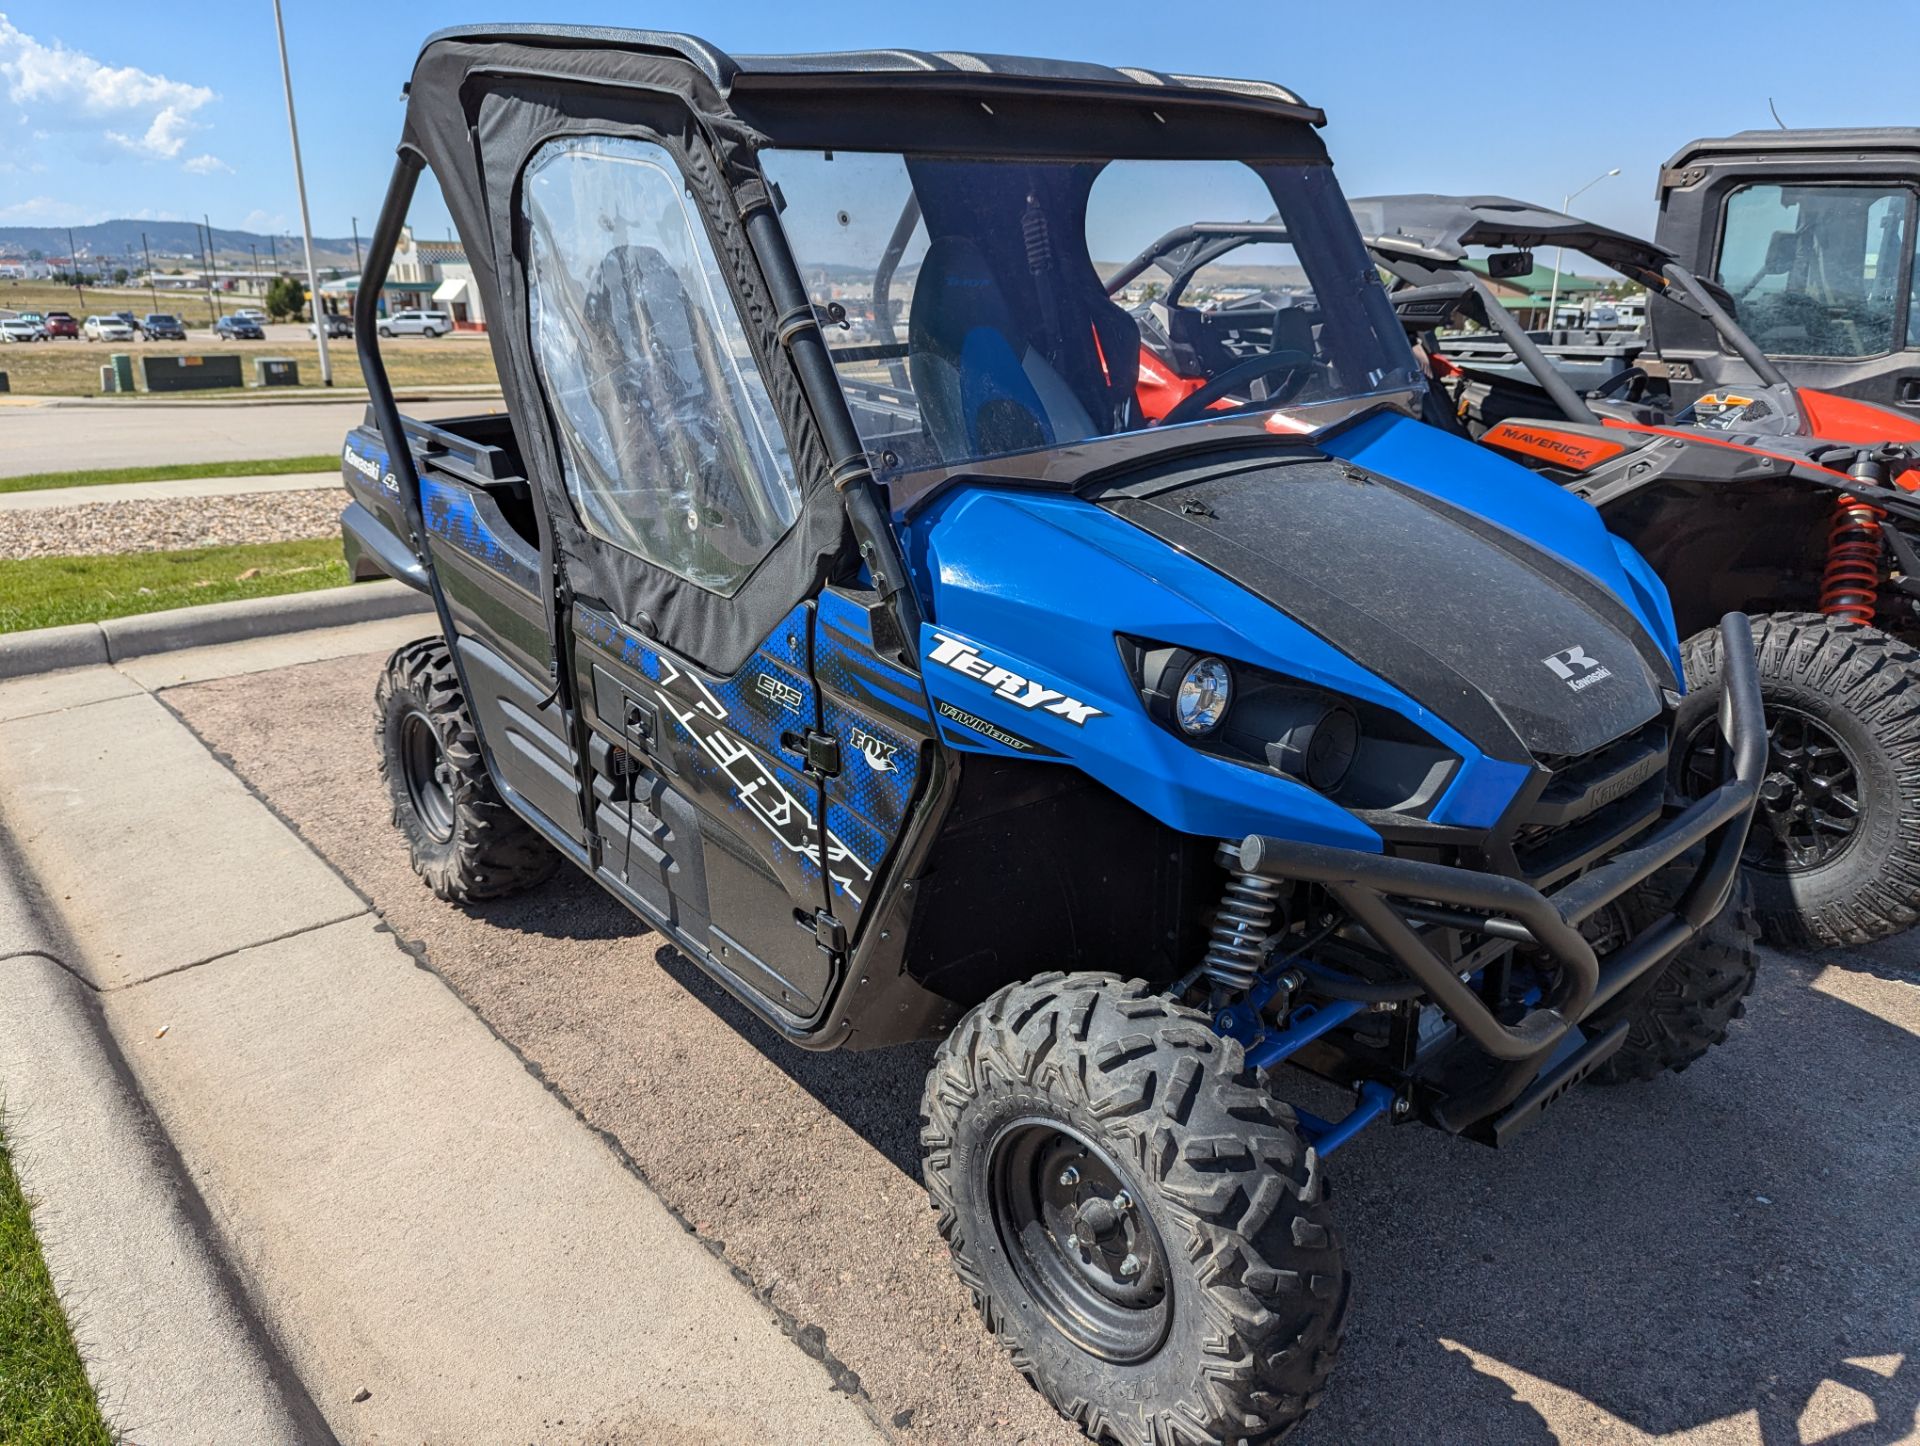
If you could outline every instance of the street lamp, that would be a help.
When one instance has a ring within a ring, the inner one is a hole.
[[[1556,248],[1556,254],[1550,298],[1548,322],[1549,333],[1554,329],[1557,319],[1557,303],[1564,252],[1564,248]],[[1569,211],[1572,200],[1606,179],[1621,175],[1621,168],[1615,167],[1594,178],[1584,185],[1563,198],[1562,213]]]
[[[332,382],[326,327],[321,321],[320,290],[314,260],[310,218],[299,143],[285,32],[280,0],[274,0],[274,13],[278,37],[294,165],[301,215],[310,304],[318,346],[319,363],[322,385],[330,387]]]

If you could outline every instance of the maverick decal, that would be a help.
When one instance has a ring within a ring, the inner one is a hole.
[[[934,636],[940,640],[929,655],[930,660],[977,680],[994,691],[1000,698],[1029,710],[1041,709],[1083,726],[1090,717],[1103,716],[1103,711],[988,661],[973,644],[936,631]]]
[[[1611,670],[1585,652],[1583,647],[1577,645],[1550,655],[1542,661],[1575,692],[1581,691],[1612,676]]]
[[[898,769],[896,745],[875,736],[863,728],[855,726],[849,729],[849,740],[852,746],[861,753],[870,768],[877,772],[894,772]]]

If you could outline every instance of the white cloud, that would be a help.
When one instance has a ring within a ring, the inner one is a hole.
[[[40,195],[0,206],[0,224],[43,225],[87,225],[104,218],[102,213],[56,197]]]
[[[249,212],[242,220],[241,229],[263,234],[286,232],[291,228],[284,213],[268,213],[261,209],[256,209]]]
[[[213,90],[127,66],[112,66],[58,42],[44,43],[19,29],[0,11],[0,82],[8,99],[40,135],[55,130],[95,134],[114,147],[148,159],[178,161],[190,135],[200,128],[195,115],[217,98]],[[186,163],[191,170],[212,157],[196,157]]]
[[[232,173],[233,168],[217,157],[210,154],[203,154],[192,157],[183,163],[183,169],[191,173],[203,175],[222,173]]]

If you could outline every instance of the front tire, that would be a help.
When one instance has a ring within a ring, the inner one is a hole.
[[[377,329],[379,338],[391,339],[393,335],[392,331],[389,327],[382,326]]]
[[[381,772],[392,799],[394,823],[406,837],[413,868],[439,898],[460,904],[504,897],[538,884],[553,872],[560,856],[503,802],[489,775],[446,642],[437,637],[406,644],[392,655],[375,691],[376,739]]]
[[[1758,927],[1749,886],[1742,875],[1722,913],[1662,967],[1652,981],[1628,993],[1626,1000],[1596,1014],[1590,1024],[1604,1029],[1623,1017],[1630,1023],[1626,1043],[1588,1077],[1596,1084],[1609,1085],[1650,1080],[1665,1072],[1680,1073],[1726,1039],[1732,1022],[1745,1014],[1745,1001],[1756,981]],[[1698,865],[1697,851],[1662,871],[1596,918],[1602,928],[1618,928],[1621,938],[1633,938],[1674,907]]]
[[[1757,663],[1770,734],[1770,757],[1745,861],[1761,930],[1768,943],[1794,948],[1858,945],[1895,934],[1920,921],[1920,651],[1876,628],[1818,614],[1776,614],[1754,619]],[[1714,781],[1721,658],[1717,630],[1691,638],[1683,651],[1690,691],[1675,722],[1680,786],[1696,790]]]
[[[1012,1362],[1060,1411],[1094,1438],[1130,1446],[1276,1441],[1316,1403],[1340,1345],[1351,1288],[1317,1156],[1301,1143],[1292,1111],[1265,1089],[1237,1043],[1214,1033],[1204,1015],[1111,974],[1051,974],[1004,988],[970,1013],[940,1047],[923,1096],[923,1167],[929,1195],[957,1272]]]

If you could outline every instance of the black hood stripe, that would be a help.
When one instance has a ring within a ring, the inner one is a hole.
[[[1666,664],[1650,667],[1640,626],[1624,606],[1550,555],[1428,496],[1330,458],[1297,457],[1270,467],[1195,468],[1178,482],[1145,495],[1107,495],[1102,505],[1249,589],[1446,721],[1492,757],[1512,762],[1588,752],[1657,716]],[[1577,654],[1574,679],[1560,676],[1547,659],[1567,651]]]

